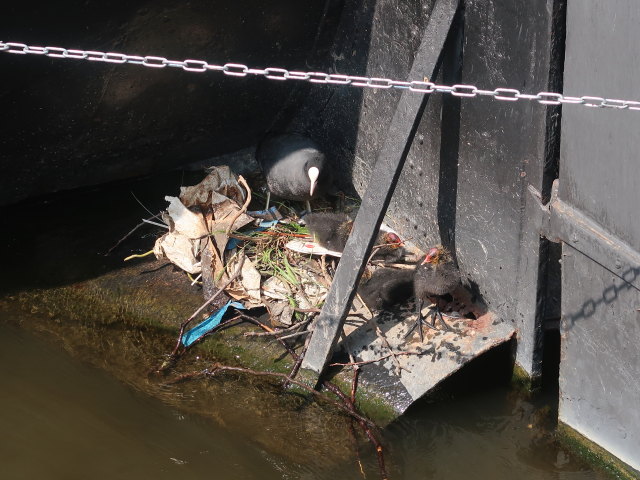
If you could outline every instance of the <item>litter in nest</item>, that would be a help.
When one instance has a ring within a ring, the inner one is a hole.
[[[266,210],[248,210],[252,200],[250,187],[242,176],[237,176],[226,166],[212,168],[208,174],[199,184],[181,188],[179,197],[167,196],[168,208],[161,216],[169,231],[157,239],[153,251],[157,258],[165,258],[182,270],[201,279],[204,297],[208,298],[222,286],[228,298],[241,302],[248,308],[266,307],[273,327],[283,326],[288,327],[305,318],[304,312],[318,311],[327,296],[335,266],[335,260],[330,262],[327,258],[340,257],[341,253],[324,248],[313,240],[295,211],[286,207],[285,211],[294,213],[284,217],[275,205]],[[382,225],[380,230],[393,231],[388,226]]]

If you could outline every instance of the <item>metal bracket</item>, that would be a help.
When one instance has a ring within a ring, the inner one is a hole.
[[[552,242],[561,242],[585,255],[621,279],[640,291],[640,254],[632,247],[605,229],[582,212],[562,200],[558,197],[559,181],[555,180],[552,189],[551,199],[547,204],[542,203],[541,195],[533,186],[529,185],[528,189],[538,205],[533,221],[540,234]]]
[[[406,89],[402,94],[396,108],[383,146],[379,154],[368,186],[340,261],[330,290],[313,332],[302,365],[309,381],[317,382],[330,358],[355,294],[359,281],[376,238],[376,233],[385,214],[428,100],[429,95],[417,96]],[[425,77],[434,78],[437,72],[441,52],[458,8],[459,0],[437,0],[407,78]]]

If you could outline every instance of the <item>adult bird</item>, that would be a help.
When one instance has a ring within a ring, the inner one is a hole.
[[[266,179],[269,191],[267,199],[267,208],[268,210],[271,193],[279,197],[290,200],[305,201],[307,208],[310,212],[310,200],[324,193],[331,182],[331,176],[325,155],[318,145],[308,137],[295,133],[284,133],[282,134],[268,134],[260,143],[256,151],[256,159],[259,164]]]
[[[304,221],[315,241],[323,247],[333,251],[342,252],[351,233],[354,221],[349,215],[339,212],[320,212],[316,213],[310,213],[304,216]],[[397,261],[404,256],[404,244],[400,238],[395,233],[391,232],[381,231],[378,236],[375,249],[372,258],[381,259],[387,262]]]
[[[429,250],[422,261],[416,267],[414,275],[414,293],[416,305],[417,320],[413,327],[406,333],[405,338],[417,327],[419,328],[421,341],[424,341],[422,327],[424,325],[435,330],[436,315],[446,329],[451,331],[451,329],[444,321],[439,303],[444,295],[451,294],[461,282],[459,270],[450,252],[440,244]],[[432,319],[431,325],[422,318],[422,308],[426,299],[432,303],[430,315]]]
[[[375,312],[389,309],[395,305],[406,301],[412,296],[413,292],[414,271],[405,269],[382,268],[378,268],[368,280],[362,281],[358,289],[358,292],[364,302],[371,311]]]

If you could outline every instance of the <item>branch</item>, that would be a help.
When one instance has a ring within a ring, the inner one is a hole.
[[[125,235],[103,255],[107,256],[115,249],[125,240],[136,231],[140,227],[145,225],[144,219],[143,222],[142,222],[137,225]],[[151,217],[148,220],[155,218],[156,218],[161,214],[158,214]]]
[[[175,359],[180,346],[186,328],[189,324],[194,319],[224,291],[237,277],[240,273],[244,262],[245,257],[243,253],[241,256],[235,271],[225,284],[221,287],[206,301],[186,320],[181,323],[179,334],[175,347],[169,357],[155,372],[159,373],[165,370],[172,364]]]
[[[294,384],[309,393],[324,400],[371,428],[376,428],[376,425],[370,420],[357,413],[351,408],[327,397],[320,392],[315,390],[302,382],[289,378],[286,374],[274,372],[258,371],[240,367],[226,366],[216,362],[212,367],[203,371],[190,374],[182,375],[165,384],[171,385],[183,382],[189,380],[209,376],[215,376],[216,373],[227,371],[235,372],[257,376],[261,376],[279,378]]]
[[[394,352],[375,359],[365,361],[344,363],[333,363],[328,366],[357,366],[369,364],[378,362],[386,359],[392,357],[403,355],[422,355],[426,352],[412,351],[407,351],[403,352]]]
[[[247,197],[244,204],[240,210],[236,212],[236,213],[229,224],[225,233],[228,237],[233,229],[233,225],[240,216],[247,211],[247,208],[250,203],[252,198],[251,191],[245,179],[240,175],[237,181],[243,185],[247,192]]]
[[[305,321],[297,323],[289,327],[283,329],[261,332],[248,332],[242,333],[246,337],[253,337],[272,336],[276,336],[281,334],[295,331],[309,323],[310,320],[305,320]]]

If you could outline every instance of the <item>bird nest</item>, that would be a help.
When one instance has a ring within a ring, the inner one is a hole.
[[[168,208],[154,217],[163,221],[155,224],[168,230],[157,239],[152,251],[158,259],[166,259],[185,272],[185,277],[195,286],[201,286],[206,300],[221,290],[231,300],[239,301],[247,308],[265,307],[269,314],[271,328],[290,327],[307,319],[307,314],[319,312],[331,284],[340,252],[328,250],[315,242],[295,209],[287,202],[278,202],[268,210],[259,210],[264,205],[259,195],[254,194],[244,178],[236,175],[226,166],[212,168],[204,180],[194,186],[182,187],[178,197],[166,196]],[[371,316],[367,309],[356,300],[358,314]],[[214,305],[220,307],[225,303],[219,295]],[[319,211],[329,209],[320,207]]]

